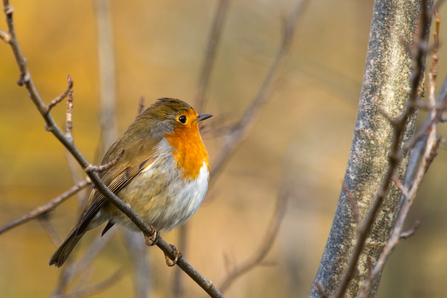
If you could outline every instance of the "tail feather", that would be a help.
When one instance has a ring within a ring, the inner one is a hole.
[[[85,233],[85,232],[79,235],[76,235],[76,229],[72,230],[67,237],[59,247],[54,253],[50,259],[49,264],[50,266],[54,264],[57,267],[61,267],[65,262],[73,249],[80,240]]]
[[[66,238],[63,242],[53,254],[49,261],[50,266],[54,264],[57,267],[61,267],[65,262],[74,248],[83,236],[87,231],[96,227],[102,224],[105,220],[104,218],[98,215],[99,210],[97,207],[96,213],[89,213],[88,219],[85,219],[85,215],[90,208],[89,204],[85,209],[83,213],[75,226],[71,230]],[[82,223],[84,226],[80,228]]]

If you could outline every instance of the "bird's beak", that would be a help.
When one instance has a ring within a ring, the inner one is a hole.
[[[200,114],[202,115],[198,115],[195,121],[200,122],[209,118],[213,116],[210,114]]]

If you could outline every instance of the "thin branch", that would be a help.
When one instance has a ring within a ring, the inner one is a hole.
[[[71,277],[83,272],[87,268],[88,268],[99,253],[111,239],[116,232],[116,229],[113,229],[107,232],[104,236],[97,236],[96,238],[84,254],[82,258],[75,263],[72,264],[67,272],[69,272],[67,278],[71,280]]]
[[[46,204],[38,207],[28,213],[9,223],[1,227],[0,228],[0,235],[18,226],[36,218],[47,212],[51,211],[63,202],[84,188],[91,184],[90,178],[88,178],[78,183],[65,192],[63,193]]]
[[[401,192],[404,198],[408,197],[408,191],[407,187],[406,187],[400,182],[399,178],[395,175],[393,176],[393,180]]]
[[[71,154],[68,150],[64,151],[66,157],[69,169],[71,173],[72,179],[75,184],[80,182],[83,178],[84,172],[79,166],[79,165]],[[77,193],[78,209],[79,216],[82,212],[87,203],[90,193],[89,188],[84,188],[84,189],[80,191]]]
[[[345,181],[343,181],[342,186],[343,190],[345,193],[351,206],[352,212],[357,225],[358,226],[362,223],[360,214],[358,208],[357,203],[353,195],[350,190]]]
[[[320,297],[325,298],[329,298],[330,296],[326,293],[324,288],[322,284],[319,282],[315,282],[311,285],[313,286],[320,296]]]
[[[416,220],[416,221],[411,229],[405,232],[402,232],[400,235],[400,239],[407,239],[413,236],[416,232],[419,227],[421,222],[420,220]]]
[[[9,34],[11,34],[11,40],[9,44],[13,52],[20,71],[19,86],[25,85],[30,98],[33,102],[45,121],[47,130],[53,134],[75,158],[82,168],[87,168],[90,164],[75,145],[72,140],[66,137],[56,124],[50,113],[46,113],[45,105],[35,87],[30,75],[16,38],[14,29],[13,16],[13,11],[9,4],[9,0],[3,0],[3,9],[5,13],[8,26]],[[86,172],[98,191],[103,195],[132,221],[146,236],[150,236],[154,234],[155,230],[142,220],[130,206],[119,199],[101,180],[96,172]],[[183,270],[201,287],[212,297],[224,297],[214,286],[212,282],[206,279],[185,260],[185,258],[181,258],[176,264]],[[170,245],[160,237],[156,245],[173,260],[175,256]]]
[[[87,172],[102,172],[107,170],[114,166],[117,162],[121,159],[125,152],[125,149],[122,149],[119,153],[113,160],[106,164],[98,166],[89,165],[85,170]]]
[[[51,298],[57,297],[65,293],[70,281],[74,279],[78,274],[84,274],[90,267],[93,261],[99,253],[111,239],[115,233],[117,229],[113,229],[106,234],[102,237],[98,235],[81,258],[76,262],[72,262],[72,257],[70,256],[65,265],[62,269],[58,282],[56,285]]]
[[[278,72],[283,65],[292,43],[297,23],[305,12],[310,0],[298,0],[294,9],[287,19],[284,27],[281,45],[276,54],[276,55],[256,93],[252,99],[250,104],[242,118],[231,130],[229,134],[225,136],[225,140],[222,145],[221,149],[213,163],[211,171],[212,184],[216,177],[238,145],[244,140],[248,133],[254,125],[259,114],[267,100],[271,95],[274,88],[273,84]]]
[[[207,91],[211,73],[213,68],[218,46],[220,42],[223,25],[226,18],[226,14],[229,2],[229,0],[220,0],[213,20],[213,25],[208,39],[208,43],[199,80],[197,89],[197,93],[195,103],[195,107],[197,111],[202,111],[205,106],[206,100],[206,93]]]
[[[153,272],[150,262],[149,264],[146,256],[147,248],[145,244],[145,239],[139,235],[136,234],[129,231],[125,231],[128,233],[121,233],[122,238],[127,250],[129,257],[132,269],[132,279],[134,290],[133,289],[134,294],[133,297],[136,298],[151,297],[149,295],[152,283],[153,278],[152,280],[151,276]],[[181,271],[178,267],[175,270]]]
[[[101,139],[99,149],[99,156],[102,156],[105,152],[113,143],[117,139],[116,110],[116,80],[115,63],[113,26],[112,13],[112,1],[102,0],[93,0],[95,17],[97,28],[97,44],[99,79],[100,90],[99,94],[101,133]]]
[[[415,58],[415,66],[411,78],[411,89],[409,99],[409,103],[403,113],[394,123],[395,130],[389,156],[389,164],[378,191],[374,202],[366,218],[358,230],[357,240],[349,261],[348,266],[340,283],[333,296],[335,298],[342,298],[347,290],[349,283],[354,276],[361,253],[365,245],[366,240],[375,220],[377,214],[386,196],[395,171],[400,163],[399,153],[401,137],[404,132],[408,118],[414,113],[415,109],[413,103],[417,101],[418,97],[418,91],[423,73],[423,63],[427,48],[426,45],[428,38],[427,33],[430,25],[428,21],[427,6],[427,0],[423,0],[421,4],[421,27],[419,31],[419,38],[417,42],[417,52]]]
[[[395,119],[388,114],[384,109],[383,107],[379,106],[378,109],[379,113],[393,126],[399,125],[398,124],[398,119]]]
[[[114,285],[117,283],[125,276],[126,272],[124,269],[119,269],[112,275],[108,278],[101,282],[95,285],[78,290],[75,291],[65,295],[57,296],[55,297],[60,298],[78,298],[91,296],[101,292]]]
[[[271,219],[267,227],[266,233],[260,246],[254,252],[254,254],[240,265],[238,266],[235,265],[228,275],[221,284],[219,288],[222,294],[226,291],[236,279],[260,264],[266,256],[272,247],[285,214],[288,196],[288,194],[282,194],[278,196],[276,203],[276,207]]]
[[[0,39],[2,39],[5,43],[9,43],[11,39],[11,35],[7,32],[3,31],[0,30]]]
[[[435,8],[439,10],[440,6],[443,4],[444,0],[439,0],[435,3],[434,8]]]
[[[184,296],[184,275],[180,270],[176,269],[174,273],[174,279],[172,287],[173,287],[173,297],[176,298],[180,298]],[[186,255],[187,251],[188,235],[188,227],[189,227],[188,223],[184,224],[178,228],[179,233],[178,240],[178,245],[183,255]]]
[[[137,116],[141,114],[144,111],[145,107],[145,100],[144,96],[141,96],[140,100],[139,101],[138,111]]]
[[[72,120],[73,110],[73,90],[68,91],[67,102],[66,123],[66,126],[65,135],[67,139],[72,141],[73,140],[72,133],[73,125],[72,127],[73,118]]]
[[[54,227],[54,225],[50,222],[48,213],[44,213],[38,217],[38,221],[41,225],[47,235],[50,239],[53,244],[57,247],[60,245],[61,241],[59,235]]]
[[[83,271],[81,275],[80,273],[78,277],[79,278],[75,277],[72,279],[77,281],[71,286],[70,285],[71,291],[72,292],[84,288],[86,288],[91,282],[95,272],[95,267],[92,263],[91,266],[88,267],[84,270]],[[49,297],[52,298],[54,297]]]
[[[67,77],[67,79],[68,85],[65,91],[53,100],[46,106],[47,113],[51,111],[51,109],[64,99],[64,98],[68,96],[68,95],[73,89],[73,81],[70,76],[69,74]]]

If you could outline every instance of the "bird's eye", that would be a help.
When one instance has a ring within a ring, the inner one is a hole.
[[[187,119],[186,116],[181,116],[178,118],[179,122],[184,123],[182,124],[186,123]]]

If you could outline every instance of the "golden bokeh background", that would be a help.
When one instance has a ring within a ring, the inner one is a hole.
[[[293,186],[285,218],[273,247],[263,264],[238,279],[226,293],[227,297],[307,297],[316,274],[334,214],[349,153],[363,75],[373,1],[312,1],[297,27],[294,43],[280,76],[282,84],[266,105],[249,136],[231,158],[209,195],[213,201],[202,206],[189,222],[189,243],[186,258],[198,271],[218,285],[226,275],[224,256],[238,264],[251,255],[261,243],[279,191],[285,184]],[[177,97],[193,104],[200,70],[217,1],[149,1],[111,1],[114,28],[119,134],[123,132],[136,116],[139,97],[144,96],[148,105],[159,97]],[[17,36],[33,79],[44,101],[48,103],[66,88],[66,77],[69,73],[74,81],[74,138],[76,144],[90,162],[94,160],[99,138],[99,89],[96,22],[93,1],[13,0]],[[17,86],[18,69],[9,46],[0,43],[0,226],[59,195],[73,184],[62,147],[52,135],[44,131],[44,123],[24,89]],[[279,45],[283,18],[294,7],[294,1],[232,0],[230,5],[211,81],[206,109],[198,112],[215,114],[209,121],[234,121],[243,114],[260,83]],[[444,144],[426,177],[409,219],[409,227],[418,217],[423,223],[415,236],[399,244],[384,271],[378,297],[443,297],[447,291],[447,254],[446,151]],[[37,221],[32,221],[0,236],[0,297],[48,297],[58,280],[59,269],[46,265],[55,248]],[[121,267],[128,268],[129,258],[119,232],[95,260],[91,283],[99,282]],[[156,248],[147,248],[150,266],[150,297],[169,297],[172,291],[172,279],[175,268],[165,267],[162,252]],[[77,205],[74,197],[51,213],[51,220],[62,237],[67,234],[76,219]],[[132,297],[132,277],[129,272],[119,283],[94,297]],[[212,162],[222,143],[221,139],[204,135]],[[186,297],[204,297],[203,290],[186,277]],[[88,247],[101,229],[89,232],[74,252],[78,255]],[[440,85],[446,74],[447,49],[442,46],[440,53]],[[65,117],[65,103],[51,111],[57,123],[63,126]],[[178,230],[163,236],[170,243],[176,243]],[[441,44],[447,34],[446,26],[441,23]],[[440,14],[447,17],[447,9],[444,5]],[[426,114],[420,113],[418,122],[422,123]],[[6,25],[2,18],[0,29],[5,30]],[[446,129],[442,127],[440,133],[445,135]]]

